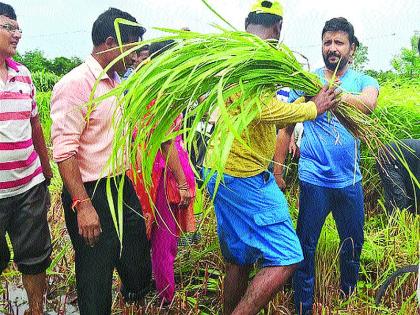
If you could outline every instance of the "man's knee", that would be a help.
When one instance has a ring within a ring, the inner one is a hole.
[[[19,263],[17,263],[18,270],[23,274],[26,275],[35,275],[40,274],[46,271],[50,265],[51,264],[51,260],[49,256],[42,261],[40,261],[40,262],[28,265]]]
[[[279,270],[279,274],[280,273],[286,274],[286,278],[288,278],[292,277],[295,272],[300,264],[297,263],[295,264],[284,266],[281,267],[281,270]]]
[[[340,251],[342,255],[350,255],[355,257],[356,258],[360,256],[362,250],[363,244],[363,236],[361,237],[350,237],[343,240],[341,244],[341,251]]]
[[[276,266],[266,267],[261,270],[261,273],[265,276],[269,277],[275,282],[279,281],[279,282],[283,283],[293,275],[297,268],[298,268],[299,264],[294,264],[282,266]]]

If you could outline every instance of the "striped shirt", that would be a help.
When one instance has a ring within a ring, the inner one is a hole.
[[[11,197],[23,193],[38,184],[44,181],[43,173],[39,157],[34,148],[32,138],[32,133],[31,118],[36,117],[38,113],[37,106],[35,100],[35,88],[32,82],[29,70],[24,66],[9,58],[5,60],[8,71],[8,75],[6,83],[0,80],[0,199]]]

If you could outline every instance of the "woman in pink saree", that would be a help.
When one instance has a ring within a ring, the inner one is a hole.
[[[130,171],[129,175],[132,179],[141,204],[146,225],[146,233],[151,242],[152,258],[152,266],[157,290],[161,299],[168,303],[172,301],[175,291],[174,266],[177,250],[178,237],[182,233],[195,231],[195,221],[193,208],[195,192],[195,176],[190,164],[188,153],[184,147],[182,135],[178,135],[175,139],[163,143],[155,159],[152,174],[152,186],[149,192],[146,192],[139,170],[135,172]],[[170,43],[157,43],[150,46],[150,54],[163,51]],[[182,114],[175,120],[173,130],[179,130],[183,118]],[[155,105],[153,100],[150,106]]]
[[[162,148],[156,156],[152,173],[152,186],[148,194],[145,188],[141,174],[137,172],[129,172],[129,176],[133,181],[136,191],[141,203],[146,225],[146,233],[151,242],[152,258],[152,267],[159,296],[168,303],[173,300],[175,289],[174,271],[173,267],[177,252],[178,237],[182,233],[195,232],[195,221],[193,208],[195,192],[195,176],[190,164],[188,153],[184,148],[182,136],[178,135],[175,139],[162,144]],[[179,128],[182,118],[180,114],[175,123],[175,128]],[[187,201],[181,202],[181,194],[187,195]],[[181,183],[177,182],[176,177],[180,178]],[[183,173],[175,177],[174,173]],[[153,203],[150,203],[149,194]]]

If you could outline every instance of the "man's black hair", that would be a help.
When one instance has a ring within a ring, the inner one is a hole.
[[[323,37],[326,32],[337,32],[341,31],[347,33],[348,35],[349,40],[350,44],[357,44],[359,43],[357,39],[354,34],[354,28],[353,26],[346,18],[342,17],[337,17],[339,18],[334,18],[329,20],[326,22],[322,31],[322,36],[320,37]]]
[[[354,37],[354,41],[355,47],[356,49],[360,47],[360,43],[357,37],[355,35]]]
[[[140,48],[136,50],[136,54],[138,55],[142,52],[144,51],[148,51],[150,50],[150,46],[151,45],[147,44],[140,47]]]
[[[169,49],[175,44],[175,41],[173,40],[167,40],[165,41],[155,42],[150,45],[150,50],[149,48],[150,55],[152,59],[155,57],[156,57]]]
[[[151,45],[147,44],[142,46],[138,49],[138,52],[149,50],[150,50],[150,46]]]
[[[251,24],[264,26],[265,27],[270,27],[282,21],[284,19],[280,16],[268,13],[262,13],[250,12],[248,16],[245,21],[245,29]]]
[[[95,47],[105,42],[108,37],[112,37],[117,40],[116,31],[114,25],[115,19],[120,18],[137,23],[136,19],[128,13],[115,8],[110,8],[101,14],[96,20],[93,25],[92,32],[92,40]],[[131,39],[141,39],[146,31],[145,27],[137,26],[131,26],[120,23],[120,30],[121,38],[123,43],[127,43]]]
[[[0,15],[5,16],[13,20],[15,20],[17,19],[16,14],[12,6],[11,5],[0,2]]]

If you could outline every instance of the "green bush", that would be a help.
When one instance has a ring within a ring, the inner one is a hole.
[[[32,73],[32,79],[35,86],[38,92],[46,92],[51,91],[60,78],[60,77],[55,74],[51,72],[43,71],[37,71]]]

